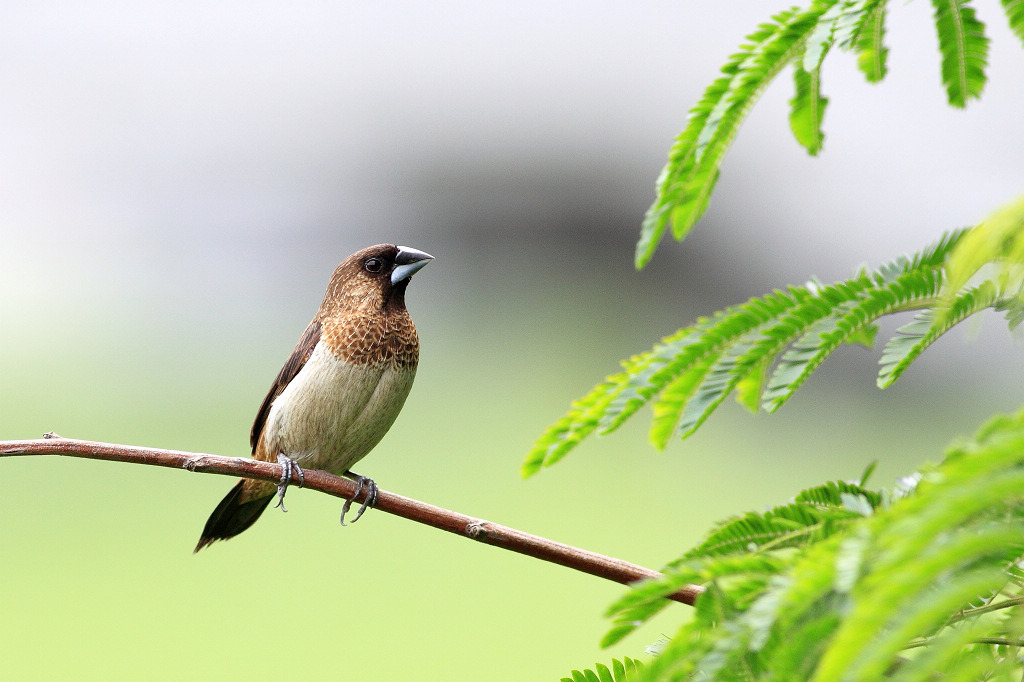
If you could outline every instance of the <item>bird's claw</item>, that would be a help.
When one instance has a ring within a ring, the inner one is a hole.
[[[357,488],[352,498],[346,500],[341,511],[340,522],[342,526],[346,526],[345,516],[350,509],[355,499],[358,498],[365,485],[367,489],[367,493],[364,501],[361,505],[352,521],[353,524],[361,517],[367,508],[375,505],[378,492],[378,487],[374,480],[351,472],[345,472],[349,475],[353,477],[357,483]]]
[[[283,504],[285,493],[288,487],[292,482],[293,475],[298,477],[298,487],[303,487],[304,483],[304,475],[302,470],[296,462],[296,461],[280,452],[278,455],[278,462],[282,467],[282,476],[277,488],[277,502],[274,508],[281,508],[284,513],[288,511]]]

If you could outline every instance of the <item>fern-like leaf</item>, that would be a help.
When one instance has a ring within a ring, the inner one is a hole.
[[[1009,328],[1012,330],[1016,329],[1024,320],[1024,292],[1019,291],[1010,296],[1002,298],[997,304],[994,309],[1000,312],[1005,312]]]
[[[616,641],[657,612],[681,580],[707,586],[695,606],[693,620],[682,627],[645,670],[645,679],[875,680],[891,676],[898,680],[927,682],[940,669],[948,680],[1003,679],[992,675],[1020,669],[1016,661],[1020,622],[1021,590],[1016,584],[1024,539],[1024,409],[1018,414],[995,419],[980,429],[972,441],[949,450],[944,464],[928,468],[915,492],[888,505],[881,503],[894,495],[878,495],[853,484],[827,484],[799,497],[821,503],[830,512],[853,494],[873,506],[873,515],[852,515],[828,535],[778,551],[765,551],[766,542],[722,556],[688,556],[670,565],[662,579],[645,582],[619,599],[608,612],[616,621],[605,640]],[[907,646],[921,647],[912,661],[898,658]],[[1008,596],[998,603],[990,598],[998,593]]]
[[[1013,674],[1016,655],[1007,657],[1002,660],[993,655],[992,647],[977,644],[986,633],[986,629],[972,623],[957,629],[949,628],[931,641],[929,646],[917,648],[917,655],[894,671],[890,678],[895,682],[907,682],[934,679],[935,671],[950,671],[943,679],[971,682],[978,680],[1012,680],[1016,682],[1020,677],[1019,671]]]
[[[838,41],[842,44],[849,39],[849,34],[854,31],[867,0],[843,0],[834,4],[821,14],[816,25],[807,38],[802,59],[796,62],[794,71],[795,95],[790,101],[790,125],[796,139],[811,155],[815,155],[821,150],[824,137],[821,127],[828,100],[821,96],[820,87],[822,62],[833,45]]]
[[[689,584],[705,584],[727,576],[733,584],[728,605],[719,604],[718,608],[748,608],[750,603],[764,588],[771,575],[778,573],[785,563],[777,557],[763,554],[757,555],[706,557],[690,560],[679,560],[671,564],[663,571],[664,577],[640,582],[609,607],[606,614],[614,619],[614,625],[600,642],[603,647],[612,646],[671,603],[664,598]],[[697,600],[697,610],[707,607],[706,593]]]
[[[701,352],[696,364],[692,358],[692,353],[666,365],[663,377],[672,380],[672,389],[659,398],[654,407],[658,421],[651,435],[651,441],[662,447],[677,427],[687,435],[696,429],[739,382],[750,377],[771,354],[754,343],[764,326],[807,303],[814,297],[806,287],[790,287],[787,292],[777,291],[765,297],[752,299],[743,305],[728,309],[721,315],[716,315],[717,324],[703,333],[709,340],[694,349]],[[619,424],[627,414],[615,415],[615,424]],[[636,404],[632,411],[639,408],[641,404]]]
[[[722,160],[750,108],[783,67],[795,61],[795,93],[791,103],[790,126],[799,143],[815,156],[824,143],[821,125],[827,100],[821,95],[821,65],[833,45],[858,52],[858,64],[869,82],[878,82],[886,75],[888,50],[884,43],[887,0],[818,0],[806,9],[793,8],[778,14],[756,30],[722,68],[722,75],[706,89],[701,100],[690,111],[687,125],[674,142],[667,163],[656,181],[656,196],[643,221],[634,259],[637,269],[645,267],[669,227],[677,240],[682,240],[704,212],[717,179]],[[942,78],[950,104],[959,107],[980,96],[985,84],[989,42],[969,0],[931,0],[942,61]],[[1024,41],[1024,0],[1002,0],[1011,27]]]
[[[524,478],[533,475],[543,466],[552,464],[560,459],[595,429],[602,413],[610,401],[619,382],[620,375],[613,375],[593,388],[587,395],[573,403],[569,412],[561,419],[547,429],[528,454],[521,467],[521,474]]]
[[[980,96],[986,80],[985,72],[988,54],[988,39],[984,33],[984,25],[976,18],[974,10],[969,4],[969,0],[932,0],[935,11],[935,20],[942,57],[942,78],[947,90],[948,101],[952,106],[965,107],[969,100]]]
[[[838,346],[858,340],[858,335],[877,328],[871,323],[880,316],[896,312],[921,300],[936,297],[941,285],[941,273],[933,266],[929,269],[909,269],[889,282],[884,282],[884,277],[878,276],[876,283],[877,287],[863,290],[857,300],[836,307],[835,313],[817,322],[782,356],[769,381],[763,400],[763,408],[770,413],[781,407]]]
[[[1024,0],[1001,0],[1005,12],[1009,21],[1011,30],[1024,42]]]
[[[877,381],[879,388],[885,388],[893,384],[919,355],[925,349],[953,326],[970,316],[986,308],[992,307],[997,303],[998,295],[997,287],[992,281],[986,280],[978,286],[958,295],[946,314],[938,316],[933,308],[917,314],[914,321],[900,328],[895,336],[887,343],[880,361],[881,367]]]
[[[938,300],[943,280],[943,262],[967,232],[958,230],[943,237],[938,243],[909,258],[903,256],[872,271],[862,271],[849,280],[826,285],[814,282],[777,291],[729,308],[665,338],[653,348],[622,363],[623,371],[612,375],[575,403],[563,418],[544,431],[522,465],[523,475],[530,475],[564,456],[588,435],[613,431],[649,402],[654,412],[649,441],[660,449],[676,434],[691,435],[733,390],[741,404],[752,409],[759,405],[769,412],[777,410],[840,345],[854,343],[870,345],[877,330],[875,322],[881,315],[930,307]],[[964,293],[956,316],[941,322],[928,318],[935,329],[927,339],[918,338],[928,330],[905,326],[896,340],[890,341],[883,359],[883,374],[888,386],[935,337],[973,311],[988,306],[1003,306],[1011,320],[1024,317],[1024,296],[1014,299],[1005,294],[1005,287],[975,291],[974,299]],[[1002,292],[997,300],[990,294]]]
[[[693,558],[744,554],[769,548],[773,550],[794,547],[819,540],[826,536],[844,521],[857,518],[857,515],[839,508],[825,509],[817,505],[804,503],[793,503],[762,513],[752,512],[721,524],[699,545],[685,554],[684,558]]]
[[[792,131],[798,142],[805,147],[810,155],[816,155],[822,148],[824,137],[821,127],[828,99],[820,94],[820,66],[806,72],[802,66],[797,65],[794,72],[795,88],[795,95],[790,101],[791,111],[789,120]]]
[[[804,70],[809,72],[819,69],[829,51],[836,43],[845,48],[857,30],[858,26],[863,19],[865,7],[880,0],[842,0],[834,3],[826,3],[814,28],[808,36],[800,64]]]
[[[800,53],[806,38],[816,25],[820,17],[836,0],[817,3],[808,10],[792,9],[779,14],[748,37],[740,52],[732,56],[722,68],[723,75],[711,84],[698,104],[690,111],[688,123],[670,151],[668,163],[657,180],[656,199],[645,215],[636,251],[636,266],[641,269],[649,261],[669,224],[676,239],[682,239],[702,215],[718,176],[720,164],[748,111],[773,78]]]
[[[886,6],[885,2],[877,2],[867,10],[866,15],[855,36],[854,43],[858,56],[858,66],[868,82],[875,83],[880,82],[887,73],[887,65],[888,49],[884,44],[885,30]]]
[[[884,10],[884,0],[844,0],[834,3],[822,13],[807,39],[802,59],[795,64],[795,95],[791,102],[790,125],[796,139],[813,156],[821,150],[824,137],[821,126],[828,100],[820,95],[821,70],[823,61],[832,46],[836,44],[845,49],[856,43],[861,36],[864,44],[858,43],[858,49],[863,55],[869,52],[880,56],[871,65],[869,80],[880,80],[884,72],[885,51],[881,44],[885,28],[881,21]]]
[[[562,677],[560,682],[629,682],[637,679],[644,668],[643,663],[639,660],[628,657],[624,657],[621,661],[613,658],[611,669],[598,662],[593,670],[587,669],[582,671],[576,670],[571,670],[571,677]]]
[[[717,525],[701,543],[683,555],[682,560],[742,554],[795,547],[819,541],[835,533],[848,521],[863,516],[847,507],[850,498],[862,499],[872,511],[884,503],[882,494],[854,483],[834,481],[802,491],[795,497],[793,502],[762,513],[751,512]]]
[[[788,292],[779,291],[728,309],[665,338],[651,350],[633,357],[623,363],[624,372],[610,376],[585,396],[573,404],[571,410],[560,420],[547,429],[531,450],[521,468],[523,475],[528,476],[560,459],[585,437],[594,431],[608,433],[614,430],[659,392],[672,382],[677,388],[687,372],[696,386],[701,376],[704,359],[716,355],[738,338],[763,324],[781,311],[796,304],[807,296],[807,292],[795,287]]]
[[[767,377],[768,370],[771,364],[772,357],[765,357],[760,362],[756,363],[746,376],[740,379],[736,385],[736,399],[738,403],[752,413],[757,413]]]
[[[950,255],[947,266],[946,305],[950,304],[954,295],[987,264],[994,263],[1006,268],[1019,270],[1019,266],[1024,265],[1024,195],[996,210],[977,226],[964,235]]]
[[[853,483],[842,481],[833,481],[801,491],[793,500],[797,503],[804,503],[824,508],[839,508],[845,506],[844,496],[851,495],[862,497],[867,500],[873,509],[882,505],[883,497],[882,493],[865,488],[863,483]],[[864,480],[871,471],[867,469],[860,479]]]
[[[854,279],[815,289],[813,293],[804,288],[805,295],[794,305],[782,311],[753,334],[740,339],[719,356],[692,397],[685,405],[679,419],[679,430],[684,438],[696,431],[731,391],[756,367],[773,359],[792,342],[836,309],[854,300],[872,284],[869,278],[862,276]]]
[[[660,450],[665,448],[678,429],[679,419],[686,404],[703,380],[711,366],[713,358],[707,358],[681,374],[664,389],[652,407],[653,416],[649,436],[649,442]]]

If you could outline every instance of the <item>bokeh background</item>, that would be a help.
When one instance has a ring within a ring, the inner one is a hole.
[[[244,456],[251,420],[270,382],[318,304],[330,272],[344,256],[372,242],[391,241],[427,250],[438,259],[414,278],[408,300],[423,342],[419,379],[398,423],[358,470],[395,492],[656,568],[693,544],[716,519],[786,501],[802,487],[837,478],[852,479],[877,458],[876,485],[890,485],[992,414],[1021,404],[1021,350],[996,317],[951,333],[885,393],[873,387],[879,350],[843,349],[779,414],[751,416],[727,404],[694,437],[658,454],[645,443],[646,413],[612,436],[587,442],[559,465],[523,482],[517,469],[533,438],[618,361],[705,313],[812,275],[830,281],[933,242],[945,230],[973,223],[1024,188],[1024,54],[995,0],[975,3],[992,39],[990,81],[982,100],[961,112],[945,105],[929,3],[892,4],[889,24],[890,74],[880,86],[866,85],[849,55],[834,55],[825,65],[826,145],[819,159],[806,156],[787,130],[788,77],[769,89],[739,134],[705,218],[685,244],[665,243],[647,271],[632,270],[632,244],[672,139],[721,64],[758,22],[783,6],[757,1],[543,3],[539,2],[73,3],[8,1],[0,5],[0,439],[32,438],[52,429],[64,436]],[[0,462],[0,664],[4,680],[41,679],[552,679],[611,656],[636,655],[687,616],[680,605],[610,651],[599,650],[603,610],[624,588],[373,512],[349,529],[337,526],[338,500],[297,489],[288,494],[290,513],[270,512],[245,535],[192,556],[201,526],[232,480],[161,469],[59,458],[12,458]]]

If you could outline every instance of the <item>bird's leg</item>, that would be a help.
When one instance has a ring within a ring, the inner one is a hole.
[[[277,495],[278,501],[274,508],[281,508],[283,512],[288,512],[283,503],[287,486],[291,484],[293,475],[298,475],[298,487],[304,486],[304,474],[296,461],[280,452],[278,455],[278,462],[282,467],[282,476],[277,488]]]
[[[341,525],[345,526],[345,515],[350,509],[354,501],[360,494],[365,486],[367,489],[367,494],[364,501],[361,505],[351,523],[356,522],[362,515],[367,508],[375,505],[378,492],[378,487],[374,480],[347,470],[344,474],[357,482],[357,488],[352,498],[346,500],[343,506],[340,519]]]

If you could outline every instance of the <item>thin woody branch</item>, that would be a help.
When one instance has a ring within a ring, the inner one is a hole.
[[[557,542],[494,523],[461,514],[379,489],[375,509],[482,542],[627,585],[645,579],[662,577],[659,572],[631,563]],[[47,438],[35,440],[0,441],[0,456],[58,455],[168,467],[203,473],[237,476],[276,482],[282,477],[282,466],[252,459],[69,439],[47,434]],[[303,487],[346,499],[356,494],[356,482],[318,470],[305,470]],[[697,585],[688,585],[667,598],[692,606],[705,588]],[[365,490],[354,500],[361,503],[365,497]]]

